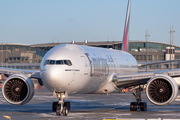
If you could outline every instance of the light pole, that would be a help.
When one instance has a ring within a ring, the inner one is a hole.
[[[172,33],[172,46],[173,44],[173,34],[175,31],[173,29],[173,24],[172,26],[172,30],[169,32]]]
[[[172,54],[174,54],[172,49],[173,43],[173,34],[175,31],[173,29],[173,24],[172,26],[172,31],[171,29],[171,25],[170,28],[170,33],[169,31],[170,35],[170,61],[172,58]],[[170,69],[172,69],[172,62],[170,62]],[[172,33],[172,37],[171,35]],[[172,41],[171,42],[171,40],[172,40]],[[173,59],[174,59],[174,58],[173,57]]]
[[[148,49],[148,44],[149,38],[150,36],[148,32],[150,31],[146,30],[146,36],[145,34],[146,40],[146,62],[148,62],[148,51],[147,53]],[[148,66],[146,66],[146,72],[148,72],[148,68],[147,70]]]

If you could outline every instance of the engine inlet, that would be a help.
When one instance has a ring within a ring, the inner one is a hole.
[[[172,93],[172,88],[171,84],[167,81],[163,79],[156,79],[158,80],[154,80],[149,86],[149,90],[148,91],[151,98],[152,99],[157,102],[159,102],[159,103],[168,101],[171,97]]]
[[[14,79],[10,80],[6,83],[5,88],[5,94],[6,94],[8,99],[14,102],[18,102],[24,100],[27,95],[28,89],[25,82],[19,79]]]

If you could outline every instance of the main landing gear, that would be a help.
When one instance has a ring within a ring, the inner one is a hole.
[[[68,113],[70,109],[70,102],[64,102],[65,94],[65,92],[56,92],[57,97],[59,98],[59,102],[53,102],[52,106],[52,110],[55,111],[56,111],[56,115],[59,116],[62,114],[63,116],[67,116]]]
[[[130,107],[130,111],[137,111],[137,109],[140,109],[142,111],[146,111],[147,109],[147,103],[145,102],[141,102],[141,88],[139,84],[135,89],[136,91],[136,95],[133,91],[132,93],[135,97],[137,102],[131,102]]]

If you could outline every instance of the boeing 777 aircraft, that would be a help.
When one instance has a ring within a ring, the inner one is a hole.
[[[138,73],[138,66],[142,66],[151,64],[167,62],[168,61],[163,61],[140,64],[138,64],[136,60],[132,55],[127,52],[128,46],[128,30],[129,26],[130,4],[131,1],[129,0],[128,3],[126,18],[125,22],[123,43],[122,46],[122,50],[117,50],[94,47],[85,46],[81,45],[67,44],[63,44],[55,47],[46,53],[41,63],[41,69],[39,72],[35,71],[21,70],[16,69],[0,68],[0,73],[4,74],[9,77],[4,81],[2,88],[2,92],[4,97],[6,101],[14,105],[21,105],[26,103],[30,101],[34,94],[34,85],[30,78],[34,78],[38,79],[40,85],[45,85],[48,90],[52,91],[54,97],[59,99],[59,101],[52,104],[52,108],[58,116],[62,115],[66,117],[70,109],[70,102],[65,101],[66,96],[71,94],[94,93],[110,93],[121,88],[127,88],[133,86],[136,92],[132,94],[135,96],[136,102],[130,102],[130,110],[135,112],[138,108],[142,111],[147,111],[147,106],[146,102],[141,101],[141,89],[140,85],[144,85],[147,84],[146,90],[146,94],[149,101],[156,105],[162,106],[167,105],[174,101],[177,97],[180,78],[180,69],[163,71],[154,72]],[[176,60],[170,60],[173,61],[178,61]]]

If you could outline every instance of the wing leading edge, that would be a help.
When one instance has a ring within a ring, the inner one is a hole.
[[[142,84],[146,84],[152,77],[162,74],[169,76],[173,78],[175,78],[180,77],[180,69],[174,69],[176,70],[171,70],[159,71],[151,72],[137,73],[127,74],[117,75],[117,79],[112,81],[116,86],[120,88],[121,87],[126,87]],[[178,86],[180,86],[179,83]]]
[[[4,75],[9,76],[13,74],[25,74],[27,77],[32,78],[41,79],[40,75],[40,71],[34,71],[28,70],[16,69],[6,68],[0,67],[0,73],[2,74],[6,74]]]
[[[8,77],[11,75],[16,74],[23,74],[30,78],[32,78],[37,79],[40,85],[41,85],[42,87],[43,83],[40,76],[40,71],[34,71],[28,70],[16,69],[6,68],[0,67],[0,73],[3,74]]]
[[[157,64],[159,64],[171,62],[176,62],[180,61],[180,59],[173,59],[175,60],[170,60],[156,61],[150,62],[140,63],[139,62],[138,67],[150,65]]]

